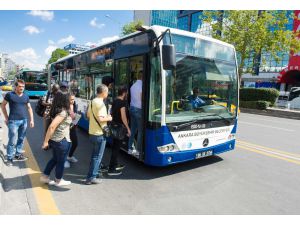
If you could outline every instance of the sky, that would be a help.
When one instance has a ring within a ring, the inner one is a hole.
[[[10,58],[20,65],[32,69],[43,69],[51,56],[52,51],[58,48],[62,48],[70,43],[89,45],[98,45],[102,43],[108,42],[119,37],[121,32],[121,27],[125,24],[133,21],[133,11],[117,10],[110,11],[102,10],[93,11],[89,10],[81,11],[65,10],[47,11],[35,10],[31,11],[19,10],[21,11],[12,10],[10,11],[0,11],[0,53],[8,53]]]

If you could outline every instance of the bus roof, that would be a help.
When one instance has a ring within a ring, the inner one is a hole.
[[[234,49],[234,46],[225,42],[206,36],[199,34],[191,32],[178,29],[161,26],[157,25],[153,25],[154,26],[144,26],[142,27],[146,30],[153,30],[156,35],[159,36],[167,29],[170,29],[171,33],[190,37],[198,38],[216,43],[229,47]],[[74,57],[94,50],[118,41],[126,39],[129,37],[134,36],[139,33],[144,32],[142,31],[137,31],[135,32],[127,35],[120,38],[103,44],[77,54],[71,54],[57,60],[56,62],[52,63],[53,64],[61,62]]]

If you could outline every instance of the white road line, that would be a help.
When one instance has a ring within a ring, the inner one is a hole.
[[[275,129],[286,131],[291,132],[295,132],[295,130],[288,129],[277,127],[272,126],[264,125],[257,123],[253,123],[241,121],[239,121],[238,124],[246,124],[250,125],[263,127]]]
[[[260,120],[260,121],[276,123],[286,125],[300,126],[300,120],[299,123],[294,123],[289,121],[291,120],[286,118],[272,117],[268,116],[260,115],[253,116],[254,115],[253,114],[246,114],[248,115],[243,114],[245,115],[240,115],[239,118],[241,120],[247,119]],[[286,121],[281,121],[277,119],[286,119]],[[264,119],[258,117],[260,117],[267,117]],[[266,119],[268,118],[273,118],[271,119]],[[253,115],[252,116],[251,116],[249,115]]]

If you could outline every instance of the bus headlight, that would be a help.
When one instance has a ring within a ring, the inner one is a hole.
[[[228,136],[228,140],[234,140],[235,138],[235,134],[231,134]]]
[[[162,153],[169,152],[174,152],[179,151],[179,149],[177,145],[173,143],[169,144],[163,146],[159,146],[157,147],[158,151]]]

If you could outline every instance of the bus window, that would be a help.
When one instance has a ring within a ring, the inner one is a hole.
[[[79,86],[79,94],[80,98],[86,99],[90,99],[93,93],[92,86],[92,80],[91,75],[81,74],[80,74],[78,82]]]
[[[122,86],[123,85],[129,85],[128,67],[128,59],[121,59],[116,61],[116,71],[115,75],[114,92],[114,96],[117,96],[117,92],[118,88]]]
[[[160,60],[159,56],[152,56],[151,59],[151,70],[150,81],[150,85],[149,92],[150,90],[149,99],[149,113],[148,117],[149,121],[154,122],[160,122],[161,118],[161,77],[160,64]]]

